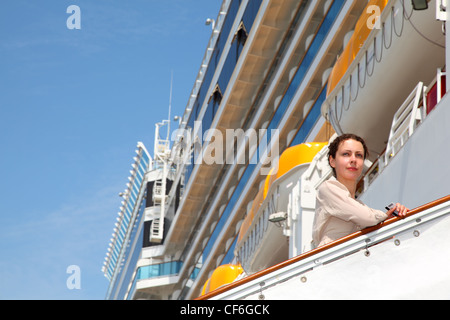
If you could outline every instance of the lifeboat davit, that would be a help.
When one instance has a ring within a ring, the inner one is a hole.
[[[290,192],[307,169],[317,153],[325,147],[328,143],[305,143],[287,149],[283,152],[278,161],[276,166],[271,169],[270,172],[253,201],[252,205],[245,218],[241,226],[235,250],[235,255],[247,274],[252,274],[268,267],[272,266],[289,258],[289,243],[287,235],[283,234],[283,230],[278,223],[269,222],[269,218],[273,213],[287,214],[287,209],[288,199]]]
[[[436,1],[430,1],[428,10],[414,11],[410,0],[370,0],[358,21],[353,34],[330,74],[327,89],[327,98],[322,107],[322,115],[329,120],[338,134],[351,132],[362,136],[366,141],[374,157],[384,150],[394,114],[419,82],[430,83],[435,76],[437,69],[445,64],[445,36],[442,31],[442,23],[436,20]],[[374,17],[377,7],[382,14],[376,24]]]

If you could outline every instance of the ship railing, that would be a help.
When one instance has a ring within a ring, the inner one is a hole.
[[[366,191],[371,184],[396,155],[404,146],[408,140],[419,126],[426,118],[430,110],[435,104],[439,103],[445,93],[445,72],[438,68],[437,73],[437,77],[433,80],[429,86],[426,86],[420,81],[397,111],[394,116],[391,127],[389,139],[385,150],[372,165],[365,174],[359,185],[359,194]],[[432,107],[428,104],[434,99]]]
[[[385,163],[388,163],[389,159],[395,156],[396,152],[401,149],[402,149],[406,142],[413,133],[417,126],[422,122],[425,117],[424,112],[422,112],[423,108],[420,108],[424,91],[426,88],[421,81],[415,88],[394,115],[389,138],[385,155]]]
[[[440,199],[409,211],[404,219],[397,217],[390,218],[375,226],[364,229],[302,254],[298,256],[222,287],[216,290],[198,298],[199,300],[216,299],[245,299],[246,297],[262,295],[265,290],[277,284],[299,276],[301,281],[306,278],[309,271],[350,255],[360,253],[370,257],[370,251],[373,246],[388,241],[393,241],[397,246],[400,240],[399,235],[418,237],[421,235],[419,229],[422,225],[450,216],[450,194]]]

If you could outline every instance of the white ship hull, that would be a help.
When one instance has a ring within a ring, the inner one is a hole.
[[[210,299],[265,299],[276,300],[297,299],[301,300],[312,299],[450,299],[450,274],[448,270],[450,263],[450,249],[448,245],[450,222],[450,196],[440,203],[400,221],[396,221],[369,233],[356,234],[321,249],[317,249],[267,270],[225,287]]]

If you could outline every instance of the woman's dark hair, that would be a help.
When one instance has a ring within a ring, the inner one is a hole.
[[[369,156],[369,152],[365,142],[362,138],[354,134],[344,134],[340,136],[339,136],[329,144],[328,149],[329,149],[328,156],[328,161],[330,165],[330,156],[334,159],[336,158],[336,154],[338,150],[340,144],[345,141],[351,139],[357,141],[361,143],[364,149],[364,159],[365,159]],[[336,173],[334,168],[332,166],[334,176],[336,177]]]

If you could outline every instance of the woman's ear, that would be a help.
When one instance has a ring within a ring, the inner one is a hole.
[[[335,168],[335,160],[330,154],[329,159],[329,163],[332,168]]]

